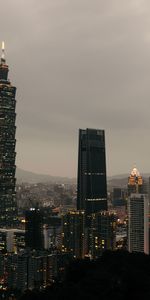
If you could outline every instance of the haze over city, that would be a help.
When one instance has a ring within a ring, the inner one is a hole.
[[[6,59],[10,69],[9,76],[13,85],[17,86],[17,166],[24,169],[39,173],[75,177],[77,168],[78,140],[78,128],[96,128],[105,129],[107,162],[107,174],[111,175],[119,173],[129,173],[135,163],[141,172],[150,172],[149,163],[150,143],[149,139],[150,123],[149,113],[150,105],[150,2],[145,0],[132,0],[128,1],[120,0],[47,0],[43,1],[37,0],[15,0],[11,1],[5,0],[0,21],[2,35],[0,39],[5,41],[6,49]]]

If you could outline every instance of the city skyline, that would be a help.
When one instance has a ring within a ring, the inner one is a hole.
[[[150,184],[149,155],[150,143],[149,139],[150,123],[149,117],[150,69],[147,63],[150,59],[150,3],[146,0],[132,0],[126,3],[122,0],[47,0],[13,1],[5,0],[0,23],[2,31],[0,61],[0,298],[17,300],[40,299],[41,294],[44,299],[69,299],[71,295],[73,299],[91,298],[93,299],[117,297],[125,299],[131,296],[148,300],[150,281],[148,271],[150,247],[149,239],[150,235]]]
[[[10,78],[13,78],[14,85],[18,87],[17,96],[17,166],[23,169],[39,173],[72,177],[77,177],[78,128],[101,128],[105,130],[106,138],[106,145],[107,175],[128,173],[135,163],[142,173],[149,173],[149,156],[150,144],[148,137],[150,128],[149,113],[149,101],[150,89],[149,85],[150,69],[149,65],[150,57],[150,36],[149,32],[150,24],[150,3],[146,1],[131,1],[125,4],[123,0],[103,1],[73,0],[71,4],[68,0],[55,0],[41,2],[32,0],[29,4],[26,0],[20,3],[16,0],[11,3],[7,0],[3,5],[3,13],[0,23],[2,32],[1,41],[6,40],[6,58],[9,65],[11,65]],[[7,24],[4,20],[7,14]]]

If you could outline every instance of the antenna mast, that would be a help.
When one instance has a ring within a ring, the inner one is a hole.
[[[1,61],[2,63],[5,62],[5,45],[4,41],[2,41],[2,45],[1,50],[2,48]]]

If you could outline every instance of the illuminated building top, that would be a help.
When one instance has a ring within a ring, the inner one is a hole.
[[[139,177],[140,175],[140,174],[137,168],[135,166],[131,172],[131,176]]]
[[[141,177],[140,173],[136,167],[135,166],[132,170],[128,179],[128,194],[135,193],[140,193],[142,192],[143,182],[142,175]]]

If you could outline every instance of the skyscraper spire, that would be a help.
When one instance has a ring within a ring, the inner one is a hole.
[[[130,175],[137,177],[141,176],[140,175],[140,174],[137,168],[136,169],[136,164],[132,170]]]
[[[1,63],[5,63],[5,45],[4,41],[2,41],[2,45],[1,49],[2,49],[1,59]]]
[[[1,47],[2,53],[1,51],[0,64],[0,81],[8,81],[8,70],[9,72],[8,65],[6,64],[5,53],[5,44],[3,40],[2,42]]]

